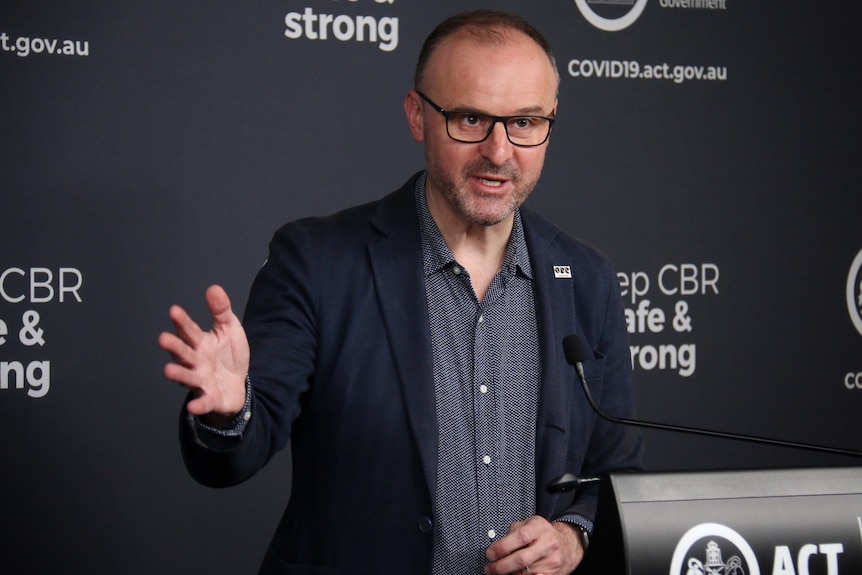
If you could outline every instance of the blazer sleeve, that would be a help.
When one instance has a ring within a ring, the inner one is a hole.
[[[307,390],[314,371],[316,344],[317,291],[314,287],[319,272],[314,264],[314,251],[307,233],[307,225],[297,222],[285,226],[276,233],[270,244],[268,259],[258,273],[252,286],[243,320],[251,351],[249,379],[253,393],[250,419],[241,437],[210,442],[199,438],[186,420],[180,423],[180,440],[184,461],[191,475],[202,484],[214,487],[230,486],[248,479],[264,466],[289,441],[292,421],[299,415],[303,393]]]

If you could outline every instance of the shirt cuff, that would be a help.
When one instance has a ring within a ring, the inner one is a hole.
[[[578,514],[567,514],[556,519],[552,522],[563,522],[574,526],[582,536],[581,538],[584,549],[586,550],[589,545],[591,536],[593,529],[593,522],[585,517]]]
[[[205,424],[199,417],[188,414],[187,418],[191,426],[198,443],[206,447],[213,447],[207,441],[207,439],[215,439],[217,444],[219,438],[241,439],[252,413],[251,407],[253,394],[250,378],[247,374],[245,385],[246,390],[244,406],[228,425],[224,427],[215,427]]]

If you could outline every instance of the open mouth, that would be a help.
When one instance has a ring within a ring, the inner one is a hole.
[[[504,182],[500,180],[493,180],[485,178],[479,178],[482,184],[493,187],[497,187],[501,186]]]

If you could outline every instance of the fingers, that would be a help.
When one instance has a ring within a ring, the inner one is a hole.
[[[164,374],[167,379],[175,382],[187,388],[192,389],[201,388],[200,376],[196,371],[178,363],[167,363],[164,368]]]
[[[159,346],[169,353],[175,363],[166,365],[164,371],[166,378],[189,388],[197,388],[201,386],[195,367],[202,361],[198,351],[207,335],[182,307],[175,305],[169,309],[169,316],[174,326],[176,334],[164,332],[159,335]],[[213,291],[213,304],[221,310],[225,308],[225,301],[229,313],[230,305],[227,296],[221,288],[216,289],[210,288],[207,293],[209,302],[209,293]]]
[[[492,562],[511,555],[519,550],[527,547],[535,541],[536,536],[533,532],[534,530],[527,526],[528,521],[513,523],[510,527],[507,535],[502,538],[489,547],[486,553],[487,558]]]
[[[176,333],[162,333],[159,337],[159,346],[169,353],[173,361],[164,367],[165,377],[193,391],[195,397],[187,406],[188,412],[194,415],[205,415],[211,413],[222,415],[234,414],[241,410],[245,400],[245,379],[249,366],[249,351],[247,339],[241,323],[231,309],[230,299],[220,286],[211,286],[206,293],[206,302],[213,319],[213,328],[204,332],[180,306],[172,306],[168,312]]]
[[[535,516],[523,522],[516,523],[511,526],[508,534],[488,548],[486,555],[490,563],[484,568],[487,575],[500,575],[525,572],[528,567],[532,574],[549,574],[570,573],[579,562],[582,553],[573,555],[565,532],[559,530],[543,518]]]
[[[184,366],[190,366],[192,363],[193,350],[181,339],[172,333],[164,332],[159,335],[159,346],[170,354],[174,362]]]
[[[206,299],[208,307],[213,319],[214,329],[224,328],[233,323],[236,318],[232,311],[229,297],[222,287],[214,285],[206,290]],[[181,306],[173,305],[169,311],[169,315],[175,327],[178,336],[192,348],[197,348],[205,333],[200,327]]]
[[[170,318],[175,328],[178,337],[182,339],[187,344],[193,348],[197,347],[203,336],[203,331],[180,306],[175,305],[170,308],[169,313]]]
[[[525,526],[527,522],[519,522],[511,525],[506,536],[497,541],[486,550],[486,556],[490,562],[485,568],[485,573],[489,575],[501,575],[520,572],[534,563],[538,558],[530,548],[536,537]]]

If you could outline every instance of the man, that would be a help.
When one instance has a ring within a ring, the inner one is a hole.
[[[330,216],[289,223],[273,237],[268,261],[254,282],[242,325],[232,312],[227,295],[216,285],[206,292],[215,327],[205,333],[176,305],[169,311],[178,335],[162,334],[160,344],[175,360],[165,368],[166,376],[191,390],[181,425],[183,453],[192,476],[208,486],[232,485],[251,476],[291,439],[294,472],[291,499],[271,544],[260,573],[291,573],[564,574],[574,570],[583,557],[596,506],[596,489],[551,496],[544,485],[566,472],[594,474],[640,467],[641,439],[630,429],[605,423],[592,413],[562,352],[562,338],[577,332],[597,357],[585,361],[589,382],[606,411],[625,417],[633,413],[630,357],[616,276],[606,258],[520,206],[538,182],[557,105],[559,76],[547,42],[521,18],[485,9],[460,15],[440,24],[425,42],[404,107],[413,138],[424,144],[427,169],[379,201]]]

